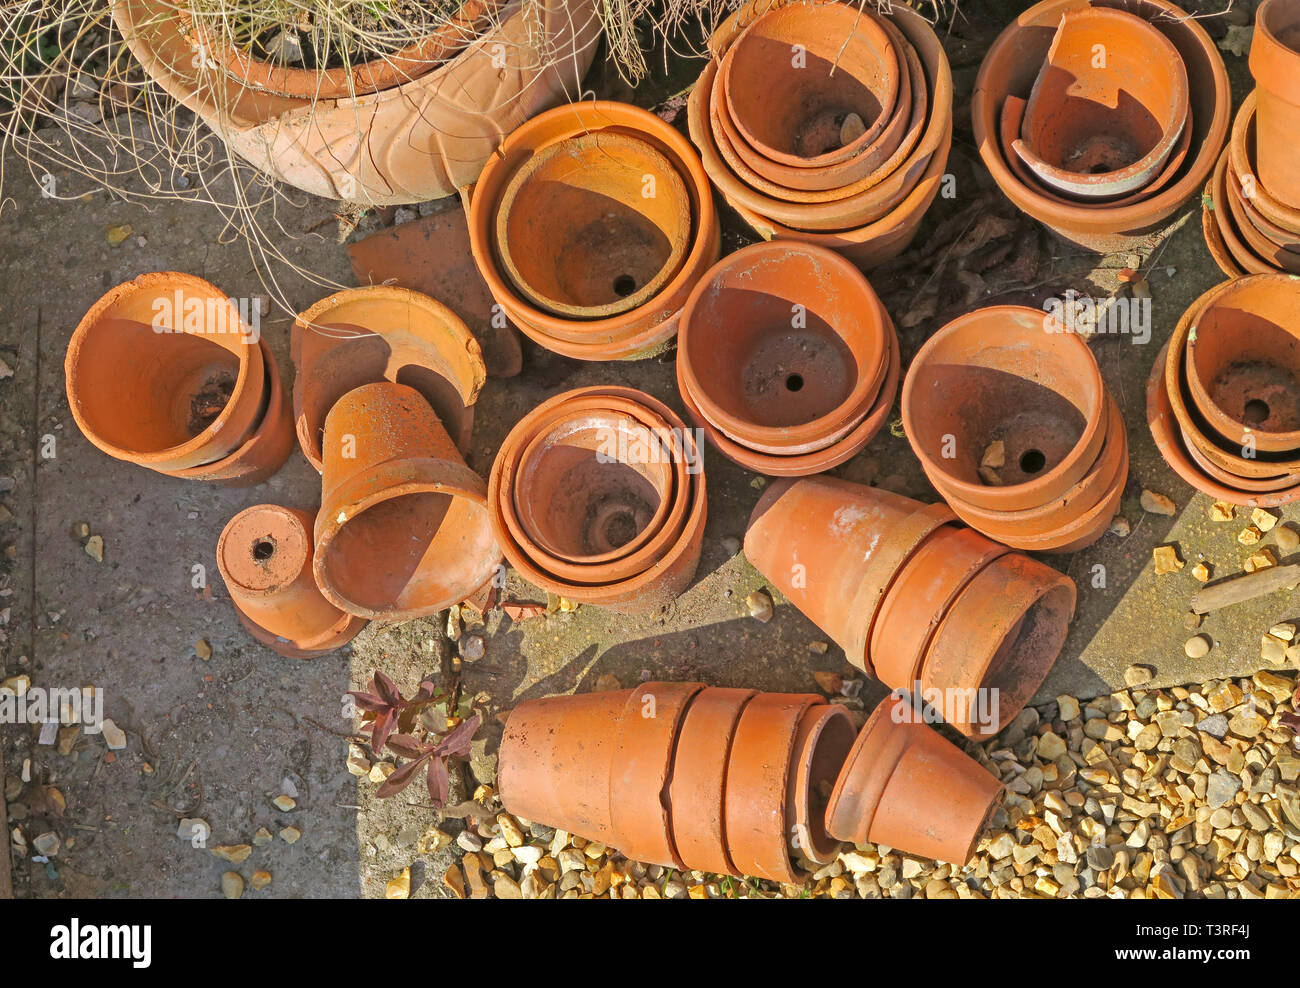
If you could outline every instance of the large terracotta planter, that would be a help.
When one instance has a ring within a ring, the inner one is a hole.
[[[910,442],[932,482],[975,506],[1010,512],[1035,507],[1061,495],[1084,476],[1096,460],[1106,434],[1107,396],[1097,363],[1083,339],[1072,333],[1051,331],[1050,317],[1044,311],[1014,306],[995,306],[976,310],[949,323],[930,338],[915,357],[904,382],[902,397],[903,425]],[[1004,443],[1006,465],[998,470],[1000,486],[991,486],[980,474],[981,463],[991,444]]]
[[[1300,209],[1300,164],[1294,151],[1294,144],[1300,125],[1300,3],[1295,0],[1265,0],[1257,9],[1249,59],[1250,69],[1256,81],[1258,97],[1259,179],[1272,195],[1290,207]]]
[[[1098,7],[1066,11],[1030,93],[1019,138],[1012,149],[1041,182],[1065,197],[1089,200],[1123,197],[1151,184],[1182,137],[1188,114],[1187,71],[1177,50],[1163,34],[1139,17],[1120,10]]]
[[[323,597],[313,577],[313,513],[274,505],[255,505],[236,514],[226,525],[219,538],[216,551],[217,564],[240,621],[254,638],[285,657],[305,659],[328,653],[348,643],[366,625],[366,619],[344,613]]]
[[[648,143],[615,133],[571,138],[543,148],[517,171],[501,196],[496,215],[496,246],[500,260],[516,290],[531,304],[561,317],[593,320],[632,310],[652,299],[681,268],[692,238],[691,203],[684,182],[668,158]]]
[[[970,736],[990,736],[1016,715],[1043,680],[1062,647],[1075,602],[1075,585],[1056,571],[952,525],[954,515],[945,505],[923,505],[900,496],[824,476],[770,484],[754,509],[744,541],[745,555],[789,600],[843,648],[849,661],[894,689],[936,688],[946,692],[945,714],[954,727]],[[999,697],[991,721],[971,702]],[[952,641],[961,642],[954,660]]]
[[[334,604],[349,613],[374,619],[403,620],[431,614],[466,598],[490,578],[501,558],[486,511],[486,484],[467,467],[433,411],[415,388],[385,382],[363,385],[340,398],[325,419],[321,508],[316,520],[314,572],[321,591]]]
[[[967,755],[918,720],[918,716],[904,700],[891,696],[876,708],[860,735],[839,777],[827,811],[827,830],[839,839],[856,843],[874,842],[956,864],[965,864],[1001,800],[1002,784]]]
[[[513,323],[540,345],[565,355],[586,360],[639,359],[661,351],[676,333],[678,315],[692,286],[720,254],[720,232],[708,179],[688,141],[655,114],[625,104],[599,100],[556,108],[527,122],[510,135],[484,169],[477,183],[466,192],[471,246],[476,263],[495,300]],[[555,315],[527,302],[514,288],[500,262],[495,244],[498,212],[505,189],[522,167],[550,146],[585,134],[598,148],[604,139],[620,144],[629,135],[667,157],[684,183],[691,201],[692,235],[687,255],[676,273],[653,298],[628,311],[596,319],[577,319]]]
[[[450,59],[411,80],[371,93],[345,97],[312,99],[278,95],[257,89],[225,72],[197,69],[192,37],[177,8],[161,0],[113,0],[113,17],[129,48],[153,82],[199,116],[235,153],[272,177],[315,195],[379,205],[418,202],[449,195],[473,182],[507,133],[534,114],[578,93],[580,81],[595,54],[601,23],[590,0],[552,0],[531,6],[512,0],[499,11],[499,24],[482,33]]]
[[[488,506],[493,529],[511,565],[526,579],[545,590],[574,601],[608,607],[622,613],[640,613],[663,606],[687,588],[700,559],[707,505],[702,461],[692,436],[672,411],[652,397],[630,388],[592,387],[565,393],[544,402],[518,423],[503,442],[488,481]],[[621,527],[633,532],[629,552],[574,552],[581,547],[599,548],[607,535],[591,527],[613,517],[601,508],[612,498]],[[609,446],[599,432],[610,429],[621,435],[654,436],[656,445]],[[581,423],[589,438],[569,447],[546,438],[563,433],[567,423]],[[549,517],[552,537],[532,537],[524,520],[531,517],[537,525]],[[668,486],[659,470],[671,466],[672,482]],[[657,494],[645,471],[661,477]],[[533,471],[521,484],[520,469]],[[638,462],[643,452],[656,462]]]
[[[1002,191],[1011,201],[1068,242],[1100,252],[1134,249],[1163,227],[1172,215],[1200,190],[1209,177],[1227,135],[1230,118],[1230,91],[1224,63],[1212,40],[1196,20],[1166,0],[1045,0],[1022,14],[999,35],[987,53],[976,78],[971,107],[974,136],[981,158]],[[1131,13],[1145,20],[1175,46],[1185,67],[1189,90],[1189,123],[1192,129],[1190,154],[1176,178],[1148,197],[1120,206],[1097,209],[1086,203],[1074,203],[1020,180],[1010,166],[999,141],[1001,112],[1008,97],[1028,98],[1058,29],[1063,13],[1099,6]]]
[[[262,354],[253,330],[244,323],[234,302],[207,281],[175,271],[145,274],[111,289],[92,306],[73,332],[65,358],[65,381],[70,410],[83,435],[109,456],[162,471],[176,471],[221,461],[241,448],[263,417],[268,386]]]
[[[318,471],[322,468],[321,441],[328,412],[343,395],[362,385],[385,380],[414,387],[424,397],[463,453],[469,447],[475,403],[487,376],[480,346],[462,320],[445,305],[420,293],[396,286],[378,285],[350,289],[325,297],[298,316],[291,331],[291,351],[297,370],[293,401],[298,439],[305,455]]]
[[[785,456],[813,453],[837,443],[854,430],[876,402],[887,373],[892,331],[889,318],[871,286],[857,269],[830,250],[803,245],[769,243],[751,245],[723,259],[700,280],[683,309],[678,342],[678,374],[701,414],[729,439],[762,453]]]

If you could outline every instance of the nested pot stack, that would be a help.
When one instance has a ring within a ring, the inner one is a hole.
[[[195,276],[176,272],[147,273],[111,289],[92,306],[75,329],[65,356],[65,384],[72,415],[83,435],[106,454],[174,477],[249,487],[276,473],[293,447],[290,405],[272,352],[233,301],[213,285]]]
[[[1300,498],[1300,280],[1285,274],[1259,274],[1232,280],[1207,291],[1184,314],[1153,369],[1147,389],[1147,417],[1158,448],[1171,467],[1192,486],[1222,501],[1253,507],[1275,507]]]
[[[887,842],[899,850],[964,863],[998,802],[1002,789],[998,780],[891,699],[879,707],[859,738],[846,711],[813,694],[761,693],[745,689],[710,688],[698,683],[649,683],[637,689],[540,699],[521,704],[510,713],[501,747],[499,778],[503,803],[512,814],[610,844],[634,859],[681,869],[756,876],[792,884],[835,858],[843,840]]]
[[[743,544],[746,557],[787,598],[844,649],[848,660],[891,688],[945,697],[944,718],[968,737],[991,737],[1016,715],[1042,682],[1063,646],[1076,599],[1074,582],[1053,569],[958,524],[953,511],[943,504],[926,505],[892,493],[827,476],[775,481],[764,492],[752,514]]]
[[[1103,253],[1136,248],[1205,185],[1228,133],[1231,97],[1225,66],[1212,40],[1195,19],[1167,0],[1044,0],[1021,15],[998,36],[980,67],[970,108],[980,156],[1006,197],[1066,241]]]
[[[993,306],[974,311],[945,325],[926,342],[912,362],[904,383],[901,404],[904,430],[929,479],[959,518],[985,535],[1021,550],[1068,552],[1089,546],[1104,534],[1118,509],[1128,475],[1127,435],[1119,409],[1103,382],[1097,362],[1085,341],[1048,312],[1019,306]]]
[[[1236,114],[1229,142],[1203,195],[1202,226],[1211,252],[1220,268],[1230,277],[1278,271],[1300,275],[1300,168],[1295,151],[1295,134],[1300,121],[1300,4],[1291,0],[1267,0],[1258,8],[1249,64],[1257,85]]]
[[[901,354],[892,321],[866,278],[846,259],[827,248],[791,242],[753,244],[725,257],[707,272],[691,294],[682,313],[676,364],[678,388],[690,416],[725,456],[748,469],[772,476],[800,476],[828,470],[858,454],[885,424],[898,388]]]
[[[865,270],[899,255],[911,241],[926,211],[938,193],[952,139],[952,79],[946,56],[930,24],[913,11],[898,5],[886,14],[839,2],[789,3],[752,0],[728,17],[709,40],[713,58],[692,90],[688,106],[689,129],[710,177],[733,209],[764,239],[814,244],[836,250]]]
[[[523,418],[505,438],[491,472],[487,494],[488,511],[495,536],[511,565],[533,584],[567,599],[632,614],[652,610],[670,601],[688,587],[700,560],[707,509],[703,461],[692,434],[666,405],[635,389],[609,386],[578,389],[547,400]]]
[[[559,107],[535,117],[509,135],[467,194],[471,248],[478,268],[504,314],[535,342],[558,353],[584,360],[639,359],[663,351],[677,331],[679,314],[690,290],[721,252],[720,229],[707,176],[689,142],[655,114],[626,104],[598,100]]]

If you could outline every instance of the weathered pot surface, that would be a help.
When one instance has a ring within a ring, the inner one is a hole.
[[[1300,125],[1300,3],[1295,0],[1264,0],[1257,9],[1249,59],[1250,70],[1257,83],[1258,109],[1256,123],[1260,137],[1258,148],[1260,181],[1272,195],[1292,208],[1300,208],[1300,165],[1293,145]]]
[[[245,509],[230,519],[219,537],[216,550],[217,565],[241,622],[256,639],[287,658],[311,658],[337,649],[352,639],[367,623],[365,619],[344,613],[321,595],[312,573],[314,513],[265,503]]]

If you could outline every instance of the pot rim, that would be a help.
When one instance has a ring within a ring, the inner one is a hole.
[[[868,840],[874,815],[889,779],[909,747],[908,732],[888,729],[892,711],[905,701],[892,690],[874,709],[860,732],[835,782],[827,805],[826,818],[828,831],[846,841],[860,843]],[[861,770],[866,777],[861,780],[855,778]]]
[[[847,729],[850,738],[845,753],[851,751],[857,732],[846,709],[840,704],[823,703],[810,706],[799,720],[789,768],[786,798],[786,817],[792,848],[814,865],[825,866],[835,860],[844,843],[826,833],[824,808],[818,813],[816,786],[812,775],[823,742],[835,743],[834,731]],[[843,764],[842,759],[832,776],[837,777]]]
[[[1210,209],[1215,214],[1217,233],[1226,253],[1245,275],[1270,273],[1276,269],[1261,259],[1244,243],[1235,223],[1230,206],[1225,202],[1228,196],[1227,183],[1227,167],[1229,159],[1229,151],[1226,147],[1218,159],[1207,188],[1210,201]],[[1257,181],[1257,188],[1261,187]]]
[[[1300,210],[1290,206],[1273,196],[1260,180],[1251,152],[1255,139],[1255,123],[1258,105],[1258,90],[1250,90],[1233,120],[1227,151],[1231,158],[1233,169],[1238,177],[1249,176],[1255,180],[1255,196],[1252,202],[1262,215],[1280,227],[1300,233]]]

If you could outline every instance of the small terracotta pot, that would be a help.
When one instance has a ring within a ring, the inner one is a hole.
[[[988,822],[999,805],[1003,785],[968,756],[919,720],[909,704],[891,695],[873,711],[838,778],[827,812],[827,829],[835,838],[855,843],[877,842],[907,853],[959,864],[967,862]]]
[[[1300,165],[1293,147],[1300,125],[1300,6],[1298,0],[1264,0],[1257,10],[1248,64],[1258,86],[1259,178],[1271,194],[1290,207],[1300,208]]]
[[[1258,450],[1279,453],[1300,454],[1300,281],[1284,275],[1256,275],[1220,286],[1194,303],[1193,332],[1189,332],[1185,352],[1186,379],[1194,401],[1210,427],[1229,440],[1244,443],[1248,435]]]
[[[1300,208],[1289,205],[1276,196],[1258,177],[1258,150],[1256,137],[1258,92],[1254,90],[1246,96],[1234,119],[1228,149],[1232,171],[1240,182],[1249,180],[1251,186],[1250,205],[1272,223],[1293,234],[1300,235]]]
[[[1287,249],[1264,234],[1252,220],[1243,197],[1240,184],[1231,174],[1230,161],[1226,154],[1221,158],[1218,168],[1225,169],[1223,181],[1223,200],[1232,219],[1233,232],[1253,257],[1265,267],[1293,274],[1300,274],[1300,254]],[[1261,222],[1268,223],[1260,216]],[[1283,238],[1288,235],[1282,231]],[[1252,209],[1256,216],[1260,215]]]
[[[787,794],[801,721],[809,709],[826,701],[817,694],[760,693],[747,704],[736,727],[727,768],[724,802],[724,824],[730,855],[740,873],[793,884],[802,881],[792,856],[793,821],[787,816]]]
[[[541,557],[528,540],[522,542],[507,523],[503,507],[514,479],[508,484],[505,477],[513,468],[515,442],[508,436],[494,464],[488,487],[488,505],[492,526],[511,565],[530,583],[570,600],[608,607],[622,613],[642,613],[660,607],[684,591],[693,577],[700,558],[707,507],[704,476],[699,450],[679,418],[665,405],[648,395],[628,388],[602,387],[576,390],[549,400],[517,427],[521,435],[531,431],[531,418],[543,423],[554,408],[569,401],[595,397],[623,398],[645,407],[652,416],[667,424],[675,470],[678,460],[685,464],[690,481],[679,494],[675,486],[674,498],[686,501],[685,515],[680,532],[661,557],[627,578],[605,578],[605,564],[586,567],[591,573],[581,582],[564,578],[551,571],[550,557]]]
[[[496,212],[496,245],[500,261],[512,283],[529,303],[554,314],[575,319],[599,319],[632,310],[654,298],[681,268],[692,239],[691,203],[681,177],[669,159],[649,144],[632,137],[611,133],[572,138],[545,147],[520,167],[502,193]]]
[[[893,118],[904,66],[888,35],[874,17],[846,3],[803,3],[777,7],[758,17],[741,32],[727,52],[720,81],[733,120],[745,143],[763,158],[788,166],[816,169],[855,158],[869,146]],[[849,113],[856,113],[867,129],[846,144],[842,142],[841,126]]]
[[[842,847],[842,842],[831,837],[826,830],[826,809],[835,781],[855,742],[857,731],[846,709],[840,704],[815,704],[807,710],[800,721],[793,752],[786,798],[786,821],[791,830],[790,840],[795,859],[806,860],[815,866],[825,866],[834,861]]]
[[[667,423],[639,401],[604,394],[555,398],[538,407],[513,428],[501,445],[489,485],[489,496],[515,545],[526,546],[536,566],[559,579],[582,584],[601,585],[635,577],[660,560],[680,539],[691,502],[689,464],[673,451],[680,448]],[[634,434],[636,442],[651,441],[646,463],[627,462],[639,449],[613,450],[614,462],[601,462],[601,436],[586,457],[562,448],[563,462],[552,462],[546,472],[556,483],[537,485],[524,476],[532,449],[535,461],[545,455],[538,446],[573,422],[586,423],[598,433],[623,427]],[[622,548],[586,555],[562,550],[599,542],[605,532],[591,527],[610,523],[627,527],[643,526]],[[558,535],[548,540],[546,532]]]
[[[537,116],[512,132],[483,170],[476,184],[467,192],[471,247],[477,264],[494,298],[517,327],[541,345],[580,360],[633,359],[652,354],[676,333],[676,318],[692,285],[718,257],[721,236],[708,179],[688,141],[656,115],[638,108],[605,100],[562,106]],[[493,243],[496,211],[505,186],[524,163],[547,146],[580,135],[604,132],[632,135],[666,155],[687,185],[695,231],[688,255],[679,271],[653,299],[636,309],[604,319],[577,321],[549,314],[519,298],[499,268]]]
[[[714,426],[704,417],[682,375],[684,363],[680,356],[677,362],[677,380],[680,396],[692,421],[703,431],[713,445],[729,459],[745,468],[761,474],[780,477],[795,477],[821,473],[840,465],[859,453],[885,425],[891,412],[901,376],[901,362],[898,341],[891,322],[887,341],[889,349],[887,371],[875,403],[858,425],[840,440],[816,452],[794,455],[772,455],[758,452],[729,438]]]
[[[74,330],[65,356],[65,379],[70,411],[84,436],[109,456],[162,471],[176,471],[224,460],[246,443],[263,415],[267,393],[262,351],[233,301],[207,281],[176,271],[145,274],[110,290],[93,305]]]
[[[1262,274],[1275,270],[1275,266],[1255,253],[1239,230],[1232,214],[1228,189],[1229,153],[1225,150],[1219,159],[1210,182],[1208,197],[1208,204],[1217,228],[1218,237],[1230,261],[1233,270],[1250,274]],[[1221,261],[1220,268],[1234,276]]]
[[[220,460],[194,467],[158,472],[183,479],[201,480],[231,487],[249,487],[263,482],[275,474],[287,459],[295,444],[292,409],[281,379],[277,362],[265,340],[258,340],[267,381],[265,410],[247,439],[238,449]]]
[[[430,614],[463,600],[491,577],[501,559],[486,509],[486,483],[467,467],[431,408],[415,388],[387,382],[363,385],[340,398],[326,417],[321,508],[315,524],[315,576],[322,593],[342,610],[374,619],[403,620]]]
[[[1081,479],[1095,463],[1106,434],[1106,392],[1095,357],[1077,334],[1051,331],[1051,318],[1044,312],[1014,305],[981,308],[950,322],[931,337],[914,358],[904,382],[901,403],[904,430],[932,482],[970,504],[993,510],[1014,511],[1040,506],[1060,496]],[[991,443],[1004,442],[1006,467],[1000,468],[1004,486],[989,486],[980,475],[980,465]]]
[[[1150,23],[1178,49],[1188,77],[1192,148],[1197,149],[1176,180],[1148,198],[1111,209],[1094,209],[1087,204],[1066,205],[1050,193],[1026,185],[1015,176],[1002,153],[998,136],[1002,106],[1008,96],[1028,98],[1065,12],[1086,6],[1085,0],[1045,0],[1019,16],[996,38],[979,69],[971,104],[975,141],[981,157],[1003,193],[1015,204],[1070,242],[1098,252],[1132,249],[1160,227],[1205,184],[1227,135],[1230,119],[1230,92],[1226,69],[1213,41],[1195,19],[1167,0],[1112,0],[1106,6],[1132,13]]]
[[[1300,253],[1300,233],[1296,233],[1276,224],[1261,213],[1255,204],[1255,199],[1259,197],[1252,185],[1249,196],[1240,176],[1235,172],[1230,155],[1227,164],[1227,183],[1232,194],[1227,197],[1235,218],[1250,225],[1271,242],[1273,246],[1280,247],[1291,253]]]
[[[509,813],[531,821],[540,822],[617,847],[618,836],[613,830],[610,813],[611,772],[618,741],[618,727],[634,691],[617,690],[583,694],[547,697],[522,703],[510,711],[500,746],[498,780],[502,802]]]
[[[224,527],[216,547],[217,565],[240,621],[255,639],[288,658],[307,659],[333,651],[349,642],[367,623],[365,619],[344,613],[321,594],[312,575],[314,513],[273,505],[255,505],[236,514]]]
[[[917,547],[935,530],[956,518],[945,505],[923,505],[902,496],[825,476],[769,483],[751,515],[744,542],[745,557],[802,612],[845,650],[847,659],[857,667],[872,672],[868,651],[872,627],[886,589]]]
[[[1122,197],[1151,185],[1181,138],[1188,116],[1188,77],[1179,52],[1166,37],[1140,17],[1108,7],[1087,7],[1064,12],[1045,60],[1034,83],[1022,123],[1021,138],[1013,142],[1013,150],[1043,184],[1068,197],[1090,200]],[[1104,52],[1104,65],[1098,65],[1098,51]]]
[[[692,700],[704,687],[702,683],[661,683],[648,683],[633,691],[619,721],[610,772],[610,821],[621,851],[631,859],[683,869],[687,868],[677,853],[670,824],[670,806],[665,800],[672,774],[674,750],[683,719]]]
[[[1250,493],[1234,486],[1222,483],[1207,474],[1190,456],[1178,426],[1166,381],[1169,345],[1165,345],[1158,356],[1147,382],[1146,407],[1148,424],[1158,451],[1169,466],[1189,485],[1215,499],[1252,508],[1257,507],[1269,508],[1282,506],[1300,498],[1300,485],[1275,493]]]
[[[948,722],[966,736],[987,739],[995,735],[1023,709],[1046,677],[1064,645],[1077,598],[1076,586],[1069,578],[1027,556],[1015,553],[1002,555],[977,573],[959,594],[935,632],[919,675],[923,690],[943,690],[947,696],[972,696],[997,690],[995,721],[982,725],[975,718],[954,716]]]
[[[695,696],[678,732],[668,795],[671,812],[671,828],[677,853],[690,867],[721,874],[739,874],[729,853],[724,822],[725,782],[737,723],[756,691],[743,689],[706,688]]]
[[[418,292],[394,286],[378,285],[350,289],[325,297],[298,316],[291,330],[291,351],[297,371],[294,390],[294,411],[299,442],[304,454],[318,471],[322,469],[321,440],[328,412],[343,395],[366,383],[388,381],[413,387],[423,396],[462,452],[469,448],[475,403],[487,376],[480,346],[464,322],[443,304]]]
[[[679,329],[678,360],[680,371],[702,413],[728,437],[759,452],[786,455],[814,452],[840,440],[859,423],[874,402],[886,375],[890,328],[887,314],[865,277],[842,257],[826,249],[802,244],[754,244],[726,257],[706,273],[686,300]]]

